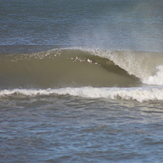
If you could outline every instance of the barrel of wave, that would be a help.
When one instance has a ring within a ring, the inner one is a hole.
[[[128,72],[128,73],[133,75],[139,78],[144,84],[157,85],[163,85],[163,53],[161,52],[148,52],[130,51],[113,51],[109,52],[104,52],[103,55],[106,56],[116,64]]]

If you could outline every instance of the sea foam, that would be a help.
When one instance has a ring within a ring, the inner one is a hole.
[[[157,67],[157,71],[155,75],[151,76],[148,78],[143,80],[143,83],[153,85],[163,85],[163,66],[162,65]]]
[[[115,88],[105,88],[85,87],[81,87],[77,88],[69,87],[65,87],[67,88],[51,89],[21,89],[5,90],[1,90],[0,93],[0,97],[9,96],[15,96],[19,95],[28,96],[40,96],[45,95],[43,96],[56,95],[65,95],[76,96],[84,98],[95,98],[93,99],[101,98],[117,100],[121,99],[126,100],[135,100],[139,102],[141,102],[153,100],[163,100],[163,87],[142,87],[122,88],[119,87]]]

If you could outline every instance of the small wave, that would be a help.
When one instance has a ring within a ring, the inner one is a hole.
[[[139,102],[142,102],[152,100],[163,100],[163,88],[139,88],[136,87],[132,88],[97,88],[89,87],[86,87],[82,88],[65,88],[56,90],[55,94],[56,93],[61,95],[65,95],[67,94],[75,96],[83,97],[88,98],[100,98],[119,99],[119,98],[127,100],[135,100]]]
[[[82,87],[78,88],[66,87],[68,88],[50,89],[21,89],[5,90],[1,90],[0,93],[0,97],[9,96],[15,96],[19,95],[28,96],[38,96],[61,95],[67,95],[76,96],[84,98],[94,98],[94,99],[98,98],[102,98],[116,100],[116,99],[131,100],[135,100],[139,102],[154,100],[158,101],[159,100],[163,100],[163,88],[153,87],[140,88],[135,87],[127,88],[102,88],[86,87]]]

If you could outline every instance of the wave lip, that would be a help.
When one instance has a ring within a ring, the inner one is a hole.
[[[40,96],[61,95],[65,95],[76,96],[84,98],[91,98],[95,99],[102,98],[116,100],[116,99],[131,100],[135,100],[139,102],[150,101],[162,101],[163,99],[163,87],[142,87],[118,88],[105,88],[85,87],[80,87],[76,88],[70,87],[66,87],[68,88],[62,88],[54,89],[48,88],[50,89],[21,89],[5,90],[1,90],[0,93],[0,97],[12,96],[16,96],[20,95],[25,96]]]

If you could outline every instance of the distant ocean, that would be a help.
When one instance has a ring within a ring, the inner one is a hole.
[[[0,163],[7,163],[19,162],[42,163],[85,163],[89,162],[116,163],[163,163],[163,117],[163,0],[157,0],[60,0],[0,0],[0,7],[0,126]]]

